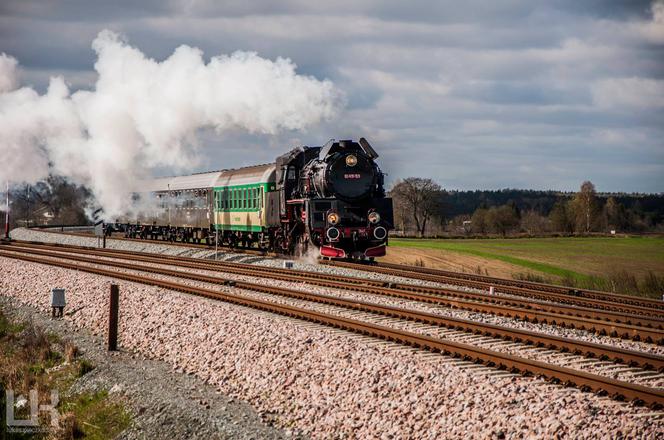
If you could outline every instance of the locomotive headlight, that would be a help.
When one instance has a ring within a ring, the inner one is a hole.
[[[345,159],[346,165],[349,167],[354,167],[357,163],[358,161],[356,156],[351,154],[349,155],[347,155]]]
[[[374,229],[373,233],[375,238],[379,240],[384,240],[387,236],[387,231],[384,227],[380,226],[379,226]]]
[[[375,224],[379,222],[380,220],[380,214],[377,212],[374,211],[368,214],[368,219],[371,224]]]
[[[328,223],[332,225],[334,225],[338,224],[340,219],[338,214],[333,212],[333,213],[328,214],[327,219]]]
[[[334,227],[330,227],[329,229],[328,227],[326,234],[327,238],[331,241],[337,241],[341,235],[339,229],[338,229]]]

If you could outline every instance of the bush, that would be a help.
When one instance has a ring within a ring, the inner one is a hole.
[[[79,361],[77,373],[78,377],[81,377],[90,372],[96,367],[91,363],[88,361],[84,359],[83,359]]]
[[[531,272],[524,273],[517,273],[512,275],[513,278],[517,280],[524,281],[540,283],[547,284],[552,284],[553,282],[552,280],[541,275],[535,274]]]

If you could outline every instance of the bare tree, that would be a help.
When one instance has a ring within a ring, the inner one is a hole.
[[[575,228],[574,219],[573,204],[569,201],[561,199],[554,206],[549,215],[549,219],[551,223],[553,230],[557,232],[574,233],[574,226]]]
[[[440,214],[441,206],[442,188],[436,183],[432,179],[424,178],[409,177],[400,181],[395,184],[390,193],[395,200],[395,204],[403,207],[411,214],[416,226],[419,236],[423,238],[427,224],[432,217]]]
[[[541,233],[546,231],[548,227],[548,223],[547,219],[538,212],[534,210],[530,210],[522,215],[521,222],[521,228],[529,234],[534,234]]]
[[[575,197],[574,202],[577,212],[577,222],[583,229],[585,233],[590,232],[593,225],[594,225],[597,214],[596,190],[594,185],[591,181],[586,181],[581,184],[580,190]]]
[[[519,225],[519,218],[518,213],[514,207],[507,204],[499,207],[493,207],[488,210],[486,220],[487,225],[495,232],[499,233],[504,237],[511,230]]]
[[[488,232],[487,217],[488,209],[484,208],[477,208],[474,212],[471,218],[471,228],[473,233],[485,234]]]
[[[627,213],[624,206],[613,197],[609,197],[604,207],[604,214],[606,225],[608,229],[619,230],[625,230],[629,225],[629,221]]]
[[[56,224],[86,224],[88,220],[85,214],[85,207],[90,195],[89,191],[83,187],[69,183],[65,178],[58,176],[49,176],[46,181],[40,181],[33,185],[26,185],[19,187],[12,191],[11,198],[13,202],[12,210],[14,226],[31,224],[33,225],[44,224],[49,221]]]

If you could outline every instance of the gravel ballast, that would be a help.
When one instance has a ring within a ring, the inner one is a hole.
[[[586,393],[547,384],[537,379],[484,377],[462,370],[448,362],[438,361],[366,342],[334,331],[224,303],[207,300],[152,287],[120,281],[121,298],[120,323],[120,345],[125,349],[168,362],[175,370],[192,373],[229,395],[251,403],[265,420],[271,420],[281,427],[299,430],[316,438],[354,437],[359,438],[478,438],[531,436],[549,438],[559,435],[574,438],[621,437],[654,438],[664,430],[664,421],[651,417],[647,408],[638,408]],[[98,335],[104,335],[110,279],[88,274],[0,257],[1,271],[0,293],[37,307],[42,313],[49,313],[49,290],[54,287],[66,287],[68,300],[66,321],[75,327],[88,329]]]
[[[656,345],[604,336],[581,330],[540,323],[534,323],[502,317],[490,314],[434,306],[421,303],[414,308],[439,313],[445,316],[471,320],[519,329],[537,332],[619,347],[625,349],[664,355],[664,348]],[[314,257],[306,257],[294,261],[294,269],[390,282],[446,288],[474,292],[483,292],[477,289],[467,288],[413,279],[407,279],[381,274],[316,264]],[[182,256],[206,259],[214,258],[214,251],[209,250],[139,241],[114,240],[108,239],[107,248]],[[96,246],[97,238],[38,231],[33,229],[18,228],[11,231],[12,239],[29,240],[84,246]],[[283,259],[259,257],[229,252],[220,252],[217,258],[226,261],[235,261],[271,267],[282,267]],[[301,284],[285,283],[269,279],[255,279],[216,271],[215,274],[227,278],[271,285],[278,285],[300,289],[304,288]],[[303,289],[313,289],[317,293],[332,294],[336,296],[347,295],[344,291],[307,286]],[[382,298],[380,303],[402,307],[413,305],[411,301]],[[185,269],[192,272],[209,274],[211,272],[192,269]],[[511,295],[500,294],[500,296],[510,297]],[[365,299],[369,297],[365,295],[361,298]]]

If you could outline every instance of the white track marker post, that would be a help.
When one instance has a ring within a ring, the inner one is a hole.
[[[102,207],[93,212],[94,231],[96,236],[98,239],[98,248],[101,247],[101,239],[104,234],[104,221],[100,218],[102,211]]]

